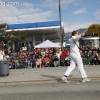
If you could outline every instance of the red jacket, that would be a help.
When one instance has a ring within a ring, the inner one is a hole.
[[[28,59],[30,57],[28,55],[24,55],[24,59]]]
[[[61,55],[62,58],[66,58],[64,57],[68,56],[68,51],[64,50]]]

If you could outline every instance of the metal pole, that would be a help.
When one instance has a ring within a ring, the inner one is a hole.
[[[63,50],[63,35],[62,24],[62,20],[61,11],[60,0],[58,0],[59,4],[59,13],[60,25],[60,31],[61,39],[60,37],[61,43],[61,50]]]

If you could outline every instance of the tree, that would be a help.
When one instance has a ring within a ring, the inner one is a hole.
[[[4,36],[7,24],[0,24],[0,42],[5,40],[5,37]]]
[[[26,34],[24,34],[20,31],[12,31],[10,32],[6,32],[7,35],[10,36],[9,39],[9,44],[11,45],[15,43],[25,41],[25,38]]]
[[[98,36],[100,36],[100,23],[98,27],[99,31]]]
[[[21,43],[21,41],[25,41],[25,38],[26,34],[24,34],[20,31],[13,31],[15,30],[8,32],[6,32],[7,26],[7,24],[0,24],[0,42],[3,41],[9,41],[9,45],[11,45],[20,41]]]
[[[94,24],[90,25],[87,32],[91,35],[98,36],[100,33],[100,27],[99,29],[100,25],[98,24]]]

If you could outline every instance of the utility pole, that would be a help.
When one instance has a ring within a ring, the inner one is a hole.
[[[59,4],[59,13],[60,25],[60,34],[61,38],[60,36],[61,44],[61,50],[63,50],[63,33],[62,26],[62,22],[61,9],[60,0],[58,0]]]

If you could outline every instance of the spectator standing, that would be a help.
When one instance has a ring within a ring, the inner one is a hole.
[[[3,60],[5,55],[4,50],[3,52],[2,47],[0,47],[0,60]]]

